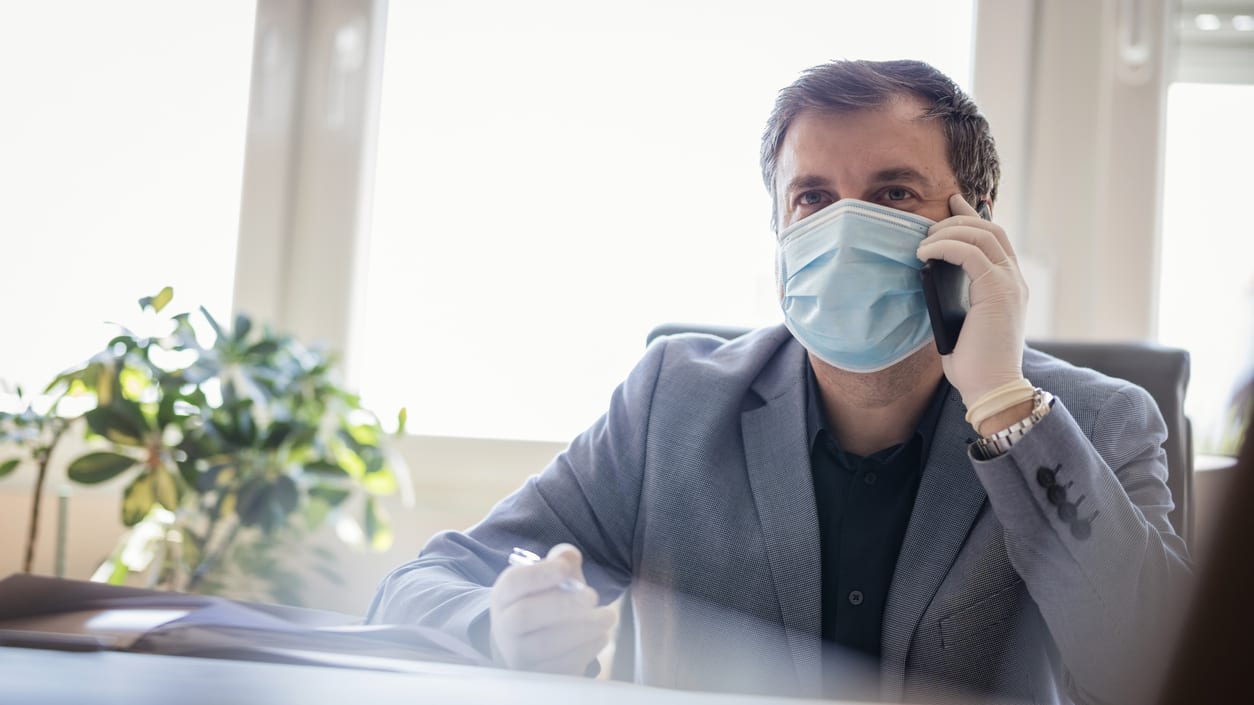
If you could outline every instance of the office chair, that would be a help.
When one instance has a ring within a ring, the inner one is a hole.
[[[1188,543],[1193,534],[1192,495],[1193,460],[1191,425],[1184,412],[1184,400],[1190,372],[1189,354],[1185,350],[1135,342],[1098,343],[1084,342],[1028,341],[1028,346],[1081,367],[1090,368],[1112,377],[1124,379],[1145,389],[1154,399],[1166,423],[1168,434],[1164,447],[1167,456],[1168,476],[1167,481],[1175,506],[1169,517],[1174,529]],[[745,328],[691,324],[661,324],[648,333],[647,343],[651,343],[657,337],[682,333],[701,333],[731,340],[750,331]]]

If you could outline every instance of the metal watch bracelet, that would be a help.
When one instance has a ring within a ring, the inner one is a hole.
[[[978,458],[984,460],[990,460],[1006,452],[1018,442],[1026,434],[1029,429],[1040,421],[1049,411],[1055,398],[1052,394],[1036,387],[1033,398],[1033,409],[1029,416],[1005,429],[990,435],[982,437],[975,441],[975,453]]]

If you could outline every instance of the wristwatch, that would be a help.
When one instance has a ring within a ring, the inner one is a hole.
[[[990,460],[1006,452],[1012,447],[1026,434],[1028,430],[1046,416],[1051,408],[1055,398],[1053,394],[1036,387],[1033,398],[1033,409],[1029,416],[1005,429],[988,436],[981,437],[974,442],[974,453],[979,460]]]

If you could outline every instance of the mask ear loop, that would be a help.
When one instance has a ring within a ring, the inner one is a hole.
[[[783,277],[784,273],[783,256],[783,250],[782,245],[777,244],[774,270],[775,278],[776,288],[782,298],[784,291],[784,282]]]

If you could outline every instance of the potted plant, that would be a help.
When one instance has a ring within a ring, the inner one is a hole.
[[[24,459],[37,467],[26,567],[29,571],[40,496],[56,451],[81,428],[88,449],[66,462],[65,474],[73,483],[96,484],[118,479],[127,482],[120,505],[120,521],[130,530],[94,578],[118,583],[141,571],[152,585],[185,591],[230,592],[232,596],[300,603],[299,578],[285,562],[312,531],[334,519],[340,524],[339,536],[384,550],[392,539],[378,498],[397,493],[399,464],[386,448],[387,435],[376,417],[335,379],[332,356],[256,325],[245,315],[236,316],[233,327],[224,327],[202,307],[195,313],[164,314],[174,294],[169,287],[139,301],[159,332],[145,336],[123,328],[91,359],[57,376],[37,399],[23,397],[19,411],[0,413],[0,440],[19,449],[20,456],[0,462],[0,475],[11,473]],[[405,411],[400,410],[396,433],[404,431]]]

